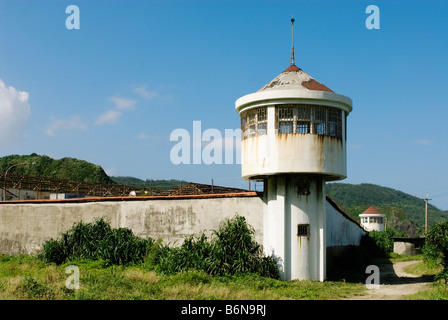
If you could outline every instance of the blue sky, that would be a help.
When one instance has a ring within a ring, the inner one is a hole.
[[[239,128],[239,118],[234,108],[236,99],[261,88],[288,67],[291,42],[290,17],[295,17],[295,63],[310,75],[336,92],[353,98],[353,111],[348,118],[348,178],[342,182],[357,184],[365,182],[390,187],[422,198],[428,192],[433,204],[448,211],[448,130],[446,125],[448,116],[448,3],[444,1],[326,1],[61,1],[0,1],[0,155],[39,153],[55,158],[72,157],[99,164],[111,175],[156,179],[180,179],[226,186],[247,187],[248,183],[240,178],[240,164],[175,165],[170,162],[170,150],[176,143],[169,140],[171,132],[180,127],[192,133],[193,121],[201,121],[202,131],[212,127],[221,130]],[[365,25],[367,6],[374,4],[380,9],[380,29],[368,30]],[[66,29],[66,6],[76,4],[80,11],[80,29]]]

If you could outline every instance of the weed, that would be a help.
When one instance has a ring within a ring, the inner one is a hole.
[[[84,259],[103,260],[106,265],[111,265],[116,264],[123,265],[142,262],[147,254],[148,249],[154,241],[150,238],[146,240],[133,235],[131,230],[125,228],[113,229],[110,226],[102,217],[93,223],[86,223],[80,222],[76,224],[69,230],[61,235],[58,240],[50,239],[43,244],[43,248],[39,254],[39,258],[44,261],[53,262],[59,265],[64,263],[71,259]]]
[[[32,277],[28,275],[24,278],[18,289],[20,291],[27,297],[31,299],[50,299],[54,298],[54,294],[51,289],[44,285],[38,282]]]
[[[171,274],[193,270],[201,270],[211,275],[217,276],[237,274],[255,273],[260,275],[279,279],[279,271],[275,260],[271,257],[267,257],[263,256],[262,247],[253,240],[254,230],[251,226],[247,224],[245,218],[237,215],[234,218],[224,221],[218,230],[213,232],[213,236],[210,241],[204,233],[199,236],[190,236],[184,239],[183,244],[177,248],[170,248],[166,246],[160,246],[156,249],[158,253],[152,253],[152,261],[156,266],[156,270],[163,274]]]

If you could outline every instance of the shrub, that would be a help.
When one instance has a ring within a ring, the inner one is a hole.
[[[146,255],[148,249],[154,241],[150,238],[146,240],[137,237],[133,235],[131,230],[125,228],[113,229],[110,226],[102,217],[93,223],[86,223],[80,222],[76,224],[69,230],[61,235],[58,240],[52,239],[45,242],[39,256],[42,260],[58,264],[62,264],[70,259],[90,259],[95,260],[102,259],[108,264],[125,264],[142,262]]]
[[[61,242],[63,242],[52,239],[50,239],[44,243],[42,251],[39,254],[39,258],[42,260],[49,262],[53,262],[59,265],[64,263],[67,259],[67,256],[66,251],[64,247]]]
[[[223,222],[218,230],[213,232],[215,237],[212,243],[210,256],[207,260],[208,264],[208,272],[213,275],[253,273],[268,277],[279,278],[278,269],[273,258],[263,256],[262,247],[257,243],[253,239],[255,232],[252,226],[248,225],[244,217],[236,215],[233,219],[229,220]]]
[[[371,231],[369,234],[369,238],[371,238],[381,252],[386,256],[392,252],[393,252],[393,248],[394,244],[392,237],[395,236],[395,232],[393,230],[389,229],[388,230],[382,231]]]
[[[134,236],[131,230],[125,228],[113,229],[102,218],[92,223],[84,223],[80,222],[61,235],[58,240],[52,239],[45,242],[39,258],[48,262],[62,264],[70,260],[81,260],[85,259],[98,260],[104,260],[106,265],[116,264],[123,265],[134,263],[147,262],[150,268],[164,274],[173,274],[193,270],[201,271],[211,275],[228,275],[252,273],[267,277],[279,279],[279,271],[274,258],[263,256],[262,247],[253,240],[255,232],[253,228],[247,224],[245,218],[237,215],[232,219],[223,222],[218,230],[213,232],[213,236],[210,242],[205,234],[198,236],[187,236],[180,247],[171,248],[150,238],[146,240]]]
[[[126,228],[120,228],[118,229],[113,229],[100,240],[98,244],[98,251],[97,258],[105,260],[109,264],[126,265],[132,263],[142,262],[146,255],[148,248],[152,242],[152,239],[145,240],[133,235],[131,230]]]
[[[245,218],[237,215],[232,219],[223,222],[218,230],[213,232],[213,236],[210,242],[204,234],[198,237],[190,236],[186,238],[181,246],[177,248],[160,247],[158,256],[154,261],[158,264],[157,268],[161,273],[170,274],[191,270],[196,270],[203,271],[211,275],[229,275],[249,273],[255,273],[259,275],[279,279],[279,271],[275,260],[271,257],[264,257],[261,246],[253,240],[254,229],[246,223]]]
[[[159,249],[159,253],[156,261],[153,262],[157,265],[158,271],[165,274],[172,274],[186,271],[194,269],[195,270],[206,270],[206,260],[210,257],[211,246],[204,234],[200,235],[202,236],[196,237],[192,235],[185,238],[183,244],[179,247],[170,248],[166,246]]]
[[[428,232],[426,236],[425,244],[423,248],[424,259],[428,264],[433,265],[441,265],[443,268],[442,272],[435,278],[444,279],[446,283],[448,276],[448,221],[441,221],[432,226]]]

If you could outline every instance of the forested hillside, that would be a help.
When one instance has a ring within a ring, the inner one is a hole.
[[[327,183],[326,190],[329,196],[348,214],[354,219],[359,221],[359,215],[371,205],[375,206],[379,211],[385,214],[388,221],[391,225],[401,226],[403,230],[412,227],[409,221],[420,227],[425,225],[425,201],[419,198],[391,188],[365,183],[356,185],[341,183]],[[448,219],[448,211],[441,210],[429,203],[428,210],[428,224],[431,225],[436,222],[441,220]]]
[[[71,180],[98,183],[111,184],[116,184],[105,172],[101,166],[90,163],[86,161],[68,157],[57,160],[45,155],[38,155],[34,153],[29,155],[11,155],[0,158],[0,172],[4,172],[13,165],[20,164],[9,171],[10,174],[21,174],[28,175]]]
[[[118,184],[122,184],[125,185],[134,186],[138,188],[142,188],[162,190],[168,190],[179,187],[179,186],[184,185],[188,183],[187,181],[171,179],[172,180],[154,180],[150,179],[144,180],[138,178],[126,176],[122,177],[118,176],[113,176],[110,178]]]
[[[119,177],[117,176],[109,177],[105,172],[101,166],[90,163],[86,161],[68,157],[57,160],[45,155],[39,155],[34,153],[29,155],[11,155],[0,158],[0,172],[4,172],[10,168],[9,174],[19,174],[44,177],[97,183],[110,184],[117,184],[133,186],[140,188],[150,188],[160,190],[169,190],[187,184],[187,181],[175,180],[144,180],[133,177]],[[21,164],[12,168],[10,167],[19,164]]]

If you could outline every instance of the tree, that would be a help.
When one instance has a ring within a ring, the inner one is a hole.
[[[393,252],[393,248],[394,242],[393,243],[392,237],[396,236],[397,234],[396,232],[390,229],[388,229],[384,231],[370,231],[369,236],[383,253],[386,256],[392,252]]]
[[[432,226],[428,232],[426,236],[425,245],[423,249],[424,257],[427,262],[439,265],[439,264],[443,267],[443,271],[439,274],[439,278],[444,278],[446,283],[448,276],[448,219],[437,223]]]

